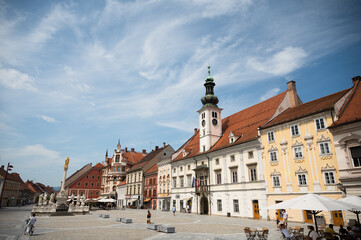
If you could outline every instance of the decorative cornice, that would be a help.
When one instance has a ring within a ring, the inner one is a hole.
[[[303,146],[303,143],[301,142],[297,139],[293,145],[292,144],[293,148],[295,146]]]
[[[297,174],[301,173],[305,173],[309,172],[305,169],[304,169],[300,166],[298,170],[297,169],[295,173]]]
[[[321,168],[321,171],[336,171],[336,168],[334,166],[330,166],[327,162],[324,167]]]

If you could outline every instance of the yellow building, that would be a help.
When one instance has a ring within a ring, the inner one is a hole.
[[[336,188],[339,177],[338,165],[335,152],[333,137],[327,127],[332,124],[335,116],[345,100],[349,90],[345,90],[304,104],[289,108],[267,123],[260,128],[261,139],[264,150],[263,155],[264,171],[267,187],[267,202],[268,206],[308,193],[313,193],[332,198],[337,199],[342,197],[342,192]],[[295,210],[288,210],[289,221],[293,221],[313,223],[312,215],[305,211]],[[325,218],[326,223],[343,224],[343,216],[341,211],[336,212],[324,212],[320,215]],[[269,215],[271,219],[275,219],[275,213],[270,210]]]

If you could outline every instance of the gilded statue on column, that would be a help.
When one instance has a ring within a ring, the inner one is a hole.
[[[68,168],[69,162],[69,157],[67,157],[65,161],[64,168]]]

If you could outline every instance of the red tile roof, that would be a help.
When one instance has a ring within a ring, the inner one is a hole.
[[[18,182],[18,178],[9,172],[7,175],[7,180],[11,181]],[[2,168],[0,168],[0,175],[2,175],[5,179],[6,171]]]
[[[239,144],[254,140],[258,138],[258,127],[267,122],[271,118],[286,95],[287,91],[286,91],[269,99],[222,119],[222,136],[216,143],[208,152],[214,151]],[[197,133],[191,137],[190,141],[188,140],[189,143],[183,146],[187,154],[183,157],[182,153],[177,156],[172,162],[188,158],[203,154],[199,152],[199,130]],[[231,131],[238,139],[233,143],[229,143],[229,135]]]
[[[126,179],[124,180],[120,183],[116,186],[126,185]]]
[[[124,157],[126,157],[130,163],[135,164],[142,160],[142,159],[147,155],[140,152],[135,152],[129,151],[124,153]]]
[[[157,164],[155,165],[149,169],[146,173],[148,173],[157,172],[158,170],[158,165]]]
[[[330,127],[334,127],[358,121],[361,121],[361,92],[360,85],[361,85],[360,81],[357,81],[354,86],[350,95],[346,101],[338,114],[338,120],[333,123]]]
[[[334,109],[334,104],[341,98],[350,90],[348,89],[342,91],[320,98],[300,105],[292,108],[289,108],[280,114],[275,118],[266,124],[261,127],[263,129],[281,124],[295,120],[318,113],[323,112]]]
[[[16,181],[20,183],[20,187],[19,190],[27,190],[31,191],[30,190],[27,186],[23,181],[18,173],[11,173],[11,174],[16,180]]]

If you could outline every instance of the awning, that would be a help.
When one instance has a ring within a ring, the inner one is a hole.
[[[148,198],[143,201],[146,202],[147,202],[151,200],[151,198]]]

